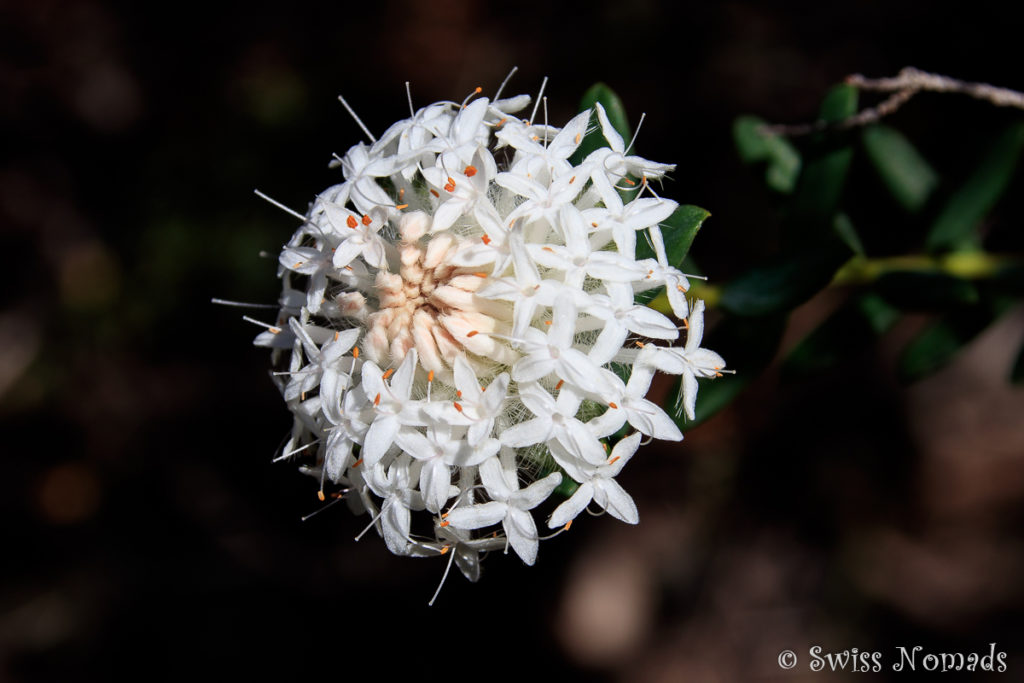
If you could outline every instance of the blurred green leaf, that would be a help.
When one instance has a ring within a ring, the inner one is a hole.
[[[834,229],[837,234],[844,243],[856,256],[865,257],[866,253],[862,243],[850,218],[844,213],[838,213],[835,218],[833,224]]]
[[[967,181],[950,198],[933,225],[926,239],[926,247],[932,251],[969,249],[978,245],[975,228],[996,203],[1008,186],[1024,145],[1024,122],[1017,122],[1005,130]]]
[[[945,366],[962,348],[979,334],[998,316],[998,312],[985,305],[979,305],[944,316],[926,328],[903,349],[898,364],[898,373],[901,379],[908,382],[920,379]]]
[[[865,129],[862,134],[862,140],[869,159],[894,199],[910,213],[916,213],[923,207],[939,182],[938,175],[905,136],[897,130],[884,125],[875,125]]]
[[[890,304],[904,310],[929,311],[939,311],[977,302],[979,298],[978,291],[971,282],[944,273],[903,271],[884,273],[875,283],[874,290]]]
[[[747,316],[762,316],[787,311],[802,303],[829,284],[835,272],[850,256],[849,248],[837,239],[834,243],[816,248],[797,250],[764,265],[752,268],[723,287],[719,304],[721,308],[738,315]]]
[[[1022,344],[1011,371],[1011,376],[1010,378],[1012,382],[1017,384],[1024,383],[1024,344]]]
[[[585,93],[580,102],[579,111],[582,112],[592,108],[596,102],[600,102],[607,114],[609,121],[615,129],[623,138],[627,145],[630,141],[631,131],[624,105],[621,99],[609,86],[602,82],[598,82],[591,86]],[[578,165],[592,152],[608,145],[602,133],[596,113],[592,113],[588,133],[570,159],[574,165]]]
[[[768,124],[763,120],[752,116],[741,116],[734,121],[733,136],[739,154],[743,162],[748,163],[767,162],[765,176],[766,184],[771,188],[783,194],[790,194],[795,187],[801,168],[801,156],[793,145],[783,137],[762,132],[762,127]]]
[[[805,158],[784,236],[791,246],[805,245],[808,240],[829,239],[823,226],[830,225],[839,203],[853,153],[848,134],[831,131],[815,136],[812,148]],[[841,121],[857,113],[858,92],[856,88],[844,84],[833,87],[826,95],[820,109],[820,119],[827,122]]]
[[[847,356],[858,353],[872,345],[877,337],[889,329],[899,317],[898,313],[874,295],[870,294],[848,302],[830,316],[795,347],[786,358],[782,370],[786,375],[807,376],[829,369]]]

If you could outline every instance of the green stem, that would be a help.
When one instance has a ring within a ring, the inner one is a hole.
[[[989,278],[1009,266],[1024,266],[1024,258],[1020,255],[993,254],[977,251],[961,251],[937,256],[921,254],[874,258],[855,256],[837,270],[830,284],[831,287],[871,284],[887,273],[912,271],[922,273],[945,274],[964,279],[975,280]],[[690,299],[703,299],[708,308],[715,308],[721,296],[722,287],[701,281],[692,281],[690,290],[686,293]],[[667,297],[663,291],[647,305],[667,315],[671,312]]]

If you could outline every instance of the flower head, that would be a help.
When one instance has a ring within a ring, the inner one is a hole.
[[[679,441],[683,437],[672,418],[645,396],[656,371],[684,376],[685,409],[692,419],[697,377],[714,376],[725,361],[700,345],[703,305],[685,300],[686,277],[667,261],[660,224],[678,205],[651,192],[648,183],[674,168],[632,155],[600,106],[573,118],[563,129],[538,125],[515,116],[531,99],[524,96],[493,102],[482,96],[465,103],[435,103],[394,124],[381,138],[356,145],[338,159],[345,181],[318,194],[278,259],[284,288],[278,320],[255,340],[273,350],[279,385],[295,421],[284,457],[294,457],[328,489],[345,489],[397,555],[450,556],[472,581],[478,576],[480,550],[510,548],[530,565],[536,560],[539,537],[534,516],[562,482],[576,482],[576,493],[549,503],[551,528],[564,528],[592,502],[628,524],[639,521],[635,503],[614,479],[647,437]],[[677,322],[633,300],[635,292],[666,286],[674,314],[694,317],[681,347]],[[607,144],[580,161],[574,156],[586,134],[602,134]],[[637,261],[635,250],[639,232],[654,245],[657,259]],[[599,124],[588,132],[592,112]]]

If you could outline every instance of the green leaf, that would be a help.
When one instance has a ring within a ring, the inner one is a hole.
[[[620,97],[607,85],[599,81],[587,90],[581,100],[579,108],[580,112],[593,108],[595,103],[600,102],[606,112],[610,123],[628,144],[631,137],[631,131],[624,105]],[[592,152],[608,145],[602,133],[596,113],[592,113],[587,134],[570,159],[574,165],[578,165]]]
[[[850,301],[830,316],[794,348],[785,360],[782,370],[785,374],[795,376],[807,376],[819,373],[832,367],[845,357],[859,353],[872,345],[877,337],[889,329],[899,317],[899,313],[870,293],[864,297]]]
[[[898,373],[901,379],[908,382],[920,379],[945,366],[962,348],[979,334],[994,320],[998,313],[987,306],[976,306],[969,309],[945,316],[926,328],[903,349],[898,364]]]
[[[940,311],[963,305],[976,303],[979,298],[979,293],[973,284],[966,280],[942,273],[905,271],[895,271],[883,274],[875,283],[875,291],[890,304],[903,310],[926,311]]]
[[[806,156],[792,206],[792,213],[785,227],[785,239],[790,246],[803,245],[810,240],[832,239],[835,235],[826,235],[826,226],[831,226],[845,183],[853,153],[848,134],[831,131],[815,136],[812,149]],[[855,114],[857,110],[857,89],[848,85],[838,85],[829,91],[823,101],[820,111],[820,119],[826,122],[841,121]]]
[[[767,162],[765,174],[766,185],[783,194],[790,194],[796,186],[802,164],[800,154],[790,142],[781,136],[766,133],[761,129],[767,124],[764,120],[751,116],[742,116],[735,120],[733,128],[734,140],[741,159],[746,163]]]
[[[938,183],[938,175],[905,136],[897,130],[884,125],[875,125],[865,129],[862,134],[862,140],[869,159],[894,199],[910,213],[915,213],[922,209]]]
[[[725,310],[743,316],[763,316],[787,311],[802,303],[829,284],[836,271],[850,256],[849,248],[837,239],[833,244],[798,250],[761,266],[754,267],[723,287],[719,304]]]
[[[692,205],[680,205],[667,219],[660,224],[665,245],[668,264],[674,267],[680,267],[687,255],[697,233],[705,221],[711,214],[706,210],[700,207]],[[653,248],[647,240],[638,240],[636,255],[637,260],[655,258],[655,254]]]
[[[833,226],[836,233],[847,247],[857,256],[866,257],[866,252],[853,224],[849,217],[844,213],[838,213],[834,219]]]
[[[1024,122],[1017,122],[1005,130],[967,181],[950,198],[934,223],[927,237],[926,247],[933,251],[970,249],[979,242],[974,229],[994,206],[1009,184],[1024,144]]]
[[[1011,372],[1011,381],[1016,384],[1024,383],[1024,344],[1022,344],[1017,356]]]

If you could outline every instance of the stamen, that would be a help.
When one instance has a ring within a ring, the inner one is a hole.
[[[646,344],[640,341],[636,341],[635,343],[637,347],[642,348],[643,348],[647,345]]]
[[[457,391],[457,396],[458,398],[462,398],[462,393],[461,391]]]
[[[491,242],[491,238],[487,235],[486,234],[481,237],[482,242],[486,245],[487,245]]]
[[[628,184],[632,186],[636,186],[636,182],[631,179],[627,177],[622,178],[622,180],[626,182]]]
[[[339,331],[335,331],[334,336],[334,341],[336,341],[339,339],[340,333]]]
[[[398,194],[399,200],[402,200],[406,191],[405,188],[400,188]]]
[[[346,223],[349,228],[355,229],[358,224],[354,216],[350,216],[346,219]]]
[[[339,99],[348,112],[371,141],[375,143],[376,139],[357,115],[342,96],[339,96]]]
[[[432,189],[430,189],[430,194],[432,194],[435,198],[439,198],[440,195],[439,194],[436,190]]]
[[[545,89],[548,82],[548,78],[546,75],[543,79],[541,86],[534,104],[534,107],[531,113],[530,117],[530,121],[535,120],[538,107],[539,107]]]
[[[456,408],[458,412],[462,413],[463,412],[463,408],[462,407],[459,403],[455,402],[453,402],[454,407]]]
[[[293,210],[281,203],[271,198],[257,189],[254,191],[256,195],[278,208],[288,213],[297,218],[301,221],[306,222],[306,217]]]
[[[372,220],[369,216],[364,214],[361,219],[364,226],[367,226],[371,224]]]
[[[570,528],[574,520],[570,520],[564,525],[563,530],[567,532]]]
[[[505,87],[514,74],[517,72],[518,68],[516,65],[510,71],[501,84],[498,89],[494,96],[494,101],[498,100]]]
[[[380,393],[377,393],[375,398],[374,401],[374,407],[379,406],[381,395]]]
[[[582,139],[582,135],[578,133],[575,137],[574,140],[575,144],[579,145]]]
[[[391,368],[386,371],[382,374],[382,379],[386,380],[387,379],[394,373],[394,368]]]
[[[364,462],[364,458],[361,458],[356,461],[355,461],[351,467],[354,468],[358,467]]]
[[[446,554],[450,549],[450,545],[445,545],[439,551],[442,556]]]
[[[358,359],[359,355],[359,349],[358,347],[354,347],[352,352],[353,356],[354,359]]]
[[[325,494],[323,490],[318,490],[317,495],[318,499],[322,502],[326,500],[326,498]]]
[[[593,228],[597,228],[598,227],[598,223],[596,222],[592,222],[591,224]]]
[[[488,276],[489,275],[485,272],[476,272],[472,274],[479,278],[487,278]]]
[[[563,385],[564,385],[565,381],[564,379],[560,379],[558,383],[556,384],[555,389],[556,391],[560,390]]]
[[[398,210],[402,210],[408,208],[409,204],[401,204],[394,207]]]
[[[443,189],[447,192],[451,193],[454,192],[456,186],[454,180],[449,176],[448,182]]]
[[[479,333],[477,330],[474,330],[469,332],[466,336],[468,337],[466,338],[471,338],[475,336]]]
[[[544,324],[549,326],[552,325],[552,321],[550,320],[546,320],[545,319]]]
[[[442,528],[448,527],[450,524],[450,522],[448,521],[443,521],[438,525]]]
[[[464,174],[468,177],[473,177],[477,173],[477,169],[472,165],[468,165],[464,170]]]
[[[608,461],[608,465],[612,465],[613,464],[621,458],[621,456],[615,456]]]
[[[434,370],[430,370],[428,373],[428,382],[433,382],[434,378]]]
[[[609,407],[613,409],[618,409],[618,405],[617,404],[613,402],[609,402]]]

